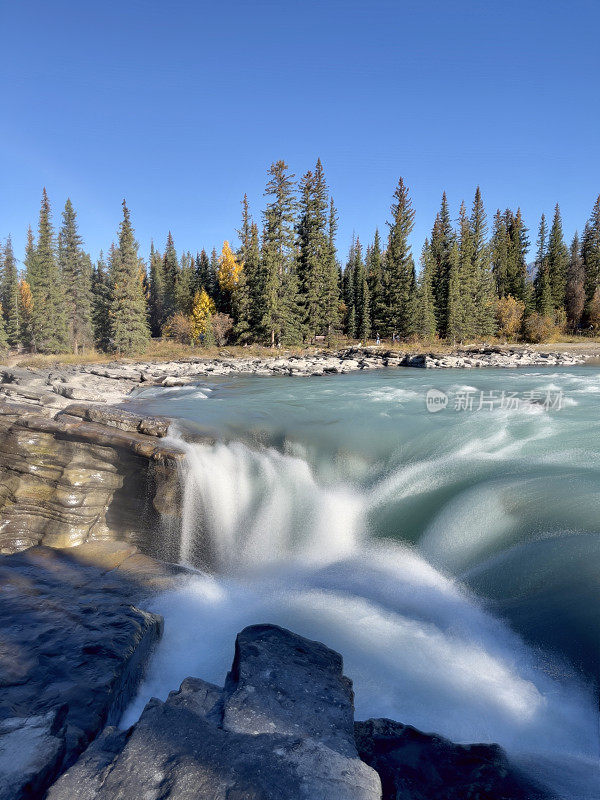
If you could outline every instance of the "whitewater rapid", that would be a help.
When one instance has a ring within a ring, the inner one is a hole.
[[[598,702],[588,682],[600,669],[599,635],[600,511],[600,376],[597,369],[578,368],[552,371],[484,370],[467,373],[394,370],[295,381],[288,378],[219,380],[175,390],[151,388],[140,393],[144,411],[179,418],[173,432],[186,455],[181,468],[183,525],[164,532],[168,556],[198,570],[181,588],[156,598],[153,608],[165,617],[165,634],[139,696],[122,723],[132,722],[152,694],[163,698],[190,674],[221,684],[232,661],[235,634],[248,623],[273,622],[325,643],[343,654],[346,674],[354,681],[357,718],[387,716],[460,742],[499,742],[519,762],[569,800],[598,800]],[[562,392],[561,409],[529,403],[517,408],[462,412],[453,409],[453,397],[481,393],[533,395]],[[432,386],[451,398],[443,413],[428,414],[424,398]],[[197,443],[204,434],[216,444]]]
[[[340,651],[344,658],[345,672],[354,682],[357,719],[386,716],[461,742],[498,742],[531,771],[558,787],[568,773],[569,797],[592,798],[597,754],[597,720],[592,693],[566,665],[530,648],[503,623],[491,616],[466,586],[433,566],[424,555],[406,544],[374,541],[366,535],[368,513],[401,483],[405,491],[415,492],[419,467],[408,467],[402,480],[394,474],[368,491],[342,483],[323,486],[304,457],[267,448],[254,448],[242,443],[191,444],[177,439],[187,454],[182,466],[183,510],[179,562],[203,568],[176,590],[156,598],[151,608],[165,618],[165,633],[141,691],[123,718],[123,726],[133,723],[151,696],[163,698],[191,674],[222,685],[232,659],[235,634],[247,625],[260,622],[276,623]],[[445,535],[433,526],[425,538],[425,551],[439,552]]]

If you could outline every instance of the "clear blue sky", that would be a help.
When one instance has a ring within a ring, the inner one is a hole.
[[[365,243],[378,225],[383,230],[396,181],[401,174],[409,186],[417,214],[413,243],[417,256],[446,189],[454,217],[462,197],[469,203],[479,182],[490,218],[497,207],[521,205],[533,241],[540,214],[560,202],[568,238],[586,222],[600,187],[600,1],[525,0],[452,2],[375,0],[356,2],[124,0],[0,0],[1,53],[0,176],[0,239],[12,233],[18,257],[22,258],[27,224],[36,225],[42,186],[47,186],[57,224],[67,195],[73,198],[86,246],[94,257],[113,240],[120,218],[122,196],[127,198],[143,255],[148,253],[151,236],[161,248],[170,228],[178,250],[218,246],[238,228],[241,196],[247,191],[254,214],[260,219],[267,168],[272,161],[283,157],[299,177],[321,157],[340,215],[339,250],[344,258],[354,229]]]

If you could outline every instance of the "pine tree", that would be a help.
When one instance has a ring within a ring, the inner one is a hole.
[[[171,316],[177,309],[176,293],[179,276],[179,264],[173,238],[170,230],[168,233],[163,260],[164,292],[164,309],[165,319]]]
[[[461,263],[458,243],[455,239],[452,245],[449,255],[448,290],[448,303],[446,337],[454,341],[461,340],[465,335],[465,318],[463,298],[461,286]]]
[[[339,326],[340,302],[340,294],[339,267],[337,259],[336,239],[338,218],[333,199],[330,197],[328,223],[328,241],[324,280],[325,310],[324,322],[326,327],[329,345],[334,331]]]
[[[371,303],[371,308],[372,330],[376,333],[381,333],[385,331],[387,314],[383,264],[379,231],[376,229],[373,244],[369,249],[367,257],[367,272]]]
[[[83,253],[77,227],[76,214],[70,199],[67,199],[63,213],[63,225],[60,233],[59,266],[64,288],[67,328],[69,341],[74,353],[78,353],[80,347],[86,347],[92,344],[92,329],[91,264],[89,258]]]
[[[452,265],[452,250],[455,240],[455,235],[452,227],[446,194],[444,191],[442,198],[441,207],[433,226],[430,244],[430,248],[435,266],[435,270],[433,278],[433,288],[438,329],[441,337],[445,337],[447,333],[448,321],[448,302],[450,273]]]
[[[234,320],[234,334],[238,342],[243,344],[251,341],[254,318],[254,305],[252,291],[258,276],[259,265],[258,233],[250,214],[247,195],[245,194],[242,200],[242,227],[237,231],[240,242],[240,246],[236,255],[236,261],[244,266],[239,274],[238,281],[232,294],[232,313]]]
[[[319,158],[314,173],[310,171],[305,174],[300,185],[300,218],[298,226],[298,265],[297,270],[302,309],[303,321],[308,338],[313,342],[316,335],[327,327],[327,289],[330,261],[330,253],[327,224],[328,196],[322,165]]]
[[[570,252],[570,257],[567,272],[566,290],[565,292],[566,298],[565,302],[566,306],[567,322],[570,328],[574,331],[579,327],[582,317],[585,305],[585,271],[578,234],[576,232],[572,241]]]
[[[288,166],[281,160],[273,163],[269,170],[269,180],[264,194],[271,198],[264,213],[264,227],[261,262],[260,305],[263,311],[261,326],[273,347],[277,341],[286,344],[296,343],[301,335],[300,312],[298,304],[298,283],[295,267],[295,242],[294,229],[296,202],[294,194],[293,175],[288,173]]]
[[[95,346],[106,353],[110,350],[111,329],[110,324],[111,292],[109,275],[102,251],[92,273],[92,322]],[[114,259],[114,244],[111,249],[111,263]]]
[[[385,257],[386,291],[386,327],[388,332],[396,333],[401,337],[407,337],[413,334],[415,329],[414,309],[416,282],[415,268],[408,238],[413,229],[415,213],[406,187],[401,177],[394,194],[394,201],[391,207],[391,222],[388,222],[389,230],[388,246]]]
[[[355,336],[364,341],[369,338],[371,330],[371,320],[370,301],[366,270],[362,255],[362,248],[359,240],[357,239],[354,245],[354,261],[352,271],[354,306],[355,315],[354,320],[354,326]]]
[[[552,227],[549,235],[547,256],[548,270],[552,304],[554,309],[563,309],[565,302],[565,295],[567,275],[567,270],[569,262],[569,252],[564,242],[562,224],[559,206],[556,203]]]
[[[119,231],[119,244],[111,264],[111,276],[112,292],[110,316],[111,320],[111,332],[114,349],[121,354],[127,354],[143,351],[147,345],[150,334],[147,318],[147,308],[143,288],[143,278],[137,253],[138,246],[131,223],[130,213],[125,201],[123,200],[123,218]]]
[[[56,353],[66,352],[68,348],[64,290],[57,261],[56,246],[51,221],[51,211],[46,191],[44,188],[40,212],[37,246],[34,253],[27,256],[27,280],[33,299],[33,315],[32,319],[33,347],[41,352]]]
[[[535,300],[537,312],[544,316],[552,316],[553,305],[548,255],[547,240],[547,226],[545,216],[542,212],[538,233],[536,265],[536,276],[534,281],[535,293]]]
[[[191,253],[188,251],[182,254],[180,261],[175,288],[175,296],[176,310],[187,316],[191,313],[193,302],[195,278],[195,262]]]
[[[255,339],[260,330],[262,314],[260,291],[261,279],[261,259],[258,226],[252,221],[250,233],[250,239],[248,247],[246,251],[246,257],[244,269],[246,275],[246,279],[248,295],[248,319],[251,336],[250,338]]]
[[[588,302],[591,302],[598,288],[600,288],[600,195],[599,195],[593,208],[591,216],[585,227],[582,242],[582,253],[586,277],[586,297]]]
[[[436,325],[435,305],[433,293],[433,277],[435,270],[435,264],[428,239],[426,238],[421,257],[421,272],[419,277],[416,308],[416,334],[427,341],[435,339],[437,334]]]
[[[459,213],[459,232],[457,265],[458,295],[453,301],[453,327],[451,335],[461,340],[476,337],[478,330],[476,308],[478,284],[478,278],[475,262],[475,242],[474,235],[464,202],[462,202]]]
[[[497,293],[500,298],[507,297],[509,293],[508,264],[508,231],[506,221],[506,216],[498,209],[494,217],[494,224],[491,244],[492,258],[492,272],[495,280]]]
[[[356,338],[357,334],[356,293],[356,282],[354,273],[356,264],[356,254],[357,244],[356,240],[353,236],[346,265],[343,274],[342,282],[343,288],[343,299],[346,312],[345,327],[346,334],[351,338]]]
[[[152,336],[157,337],[161,335],[163,326],[166,320],[165,313],[165,284],[163,262],[163,256],[155,249],[153,240],[151,242],[149,270],[149,311],[150,327]]]
[[[11,237],[9,235],[4,250],[4,260],[2,276],[2,305],[6,322],[6,335],[9,346],[15,347],[19,344],[20,338],[19,303],[19,285],[17,268],[13,250]]]
[[[496,300],[495,283],[491,267],[490,248],[487,241],[487,221],[481,193],[478,185],[475,195],[472,208],[470,222],[472,241],[473,274],[475,281],[475,307],[474,311],[476,320],[475,331],[477,336],[485,338],[494,335],[496,328]]]
[[[508,255],[508,294],[521,301],[526,302],[528,297],[527,276],[527,263],[526,258],[529,246],[529,241],[527,235],[528,231],[523,222],[520,207],[515,216],[507,210],[507,226],[509,238]]]
[[[212,295],[214,288],[214,282],[211,275],[210,261],[204,248],[200,253],[196,255],[195,264],[195,277],[194,286],[195,292],[205,289],[209,295]]]

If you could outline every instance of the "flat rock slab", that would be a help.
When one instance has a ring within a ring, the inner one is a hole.
[[[555,800],[544,790],[534,785],[510,764],[504,751],[496,744],[458,745],[440,736],[423,733],[410,726],[386,719],[373,719],[355,723],[356,741],[360,757],[378,771],[382,782],[383,800]]]
[[[341,656],[321,645],[269,624],[249,627],[237,636],[234,661],[224,689],[197,679],[188,679],[164,703],[154,699],[148,703],[138,723],[119,740],[111,730],[96,741],[76,764],[52,787],[47,800],[129,800],[142,797],[146,800],[380,800],[381,790],[378,774],[359,759],[354,741],[351,681],[343,676]]]
[[[132,547],[121,548],[108,542],[108,553],[97,543],[84,550],[81,561],[74,555],[77,549],[61,551],[37,547],[0,559],[0,773],[0,797],[4,800],[40,797],[56,774],[73,762],[105,725],[116,721],[136,690],[148,658],[162,631],[162,618],[136,608],[135,602],[149,588],[144,583],[150,567],[139,563],[139,553]],[[127,562],[138,557],[138,570],[126,571]]]

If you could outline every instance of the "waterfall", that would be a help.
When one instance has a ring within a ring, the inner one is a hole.
[[[318,483],[308,463],[300,457],[280,453],[274,449],[254,450],[240,442],[209,445],[180,441],[186,452],[186,458],[181,468],[183,491],[180,561],[185,564],[205,567],[218,572],[250,570],[293,559],[305,563],[324,563],[348,556],[356,551],[364,525],[362,497],[347,486],[326,487]]]

